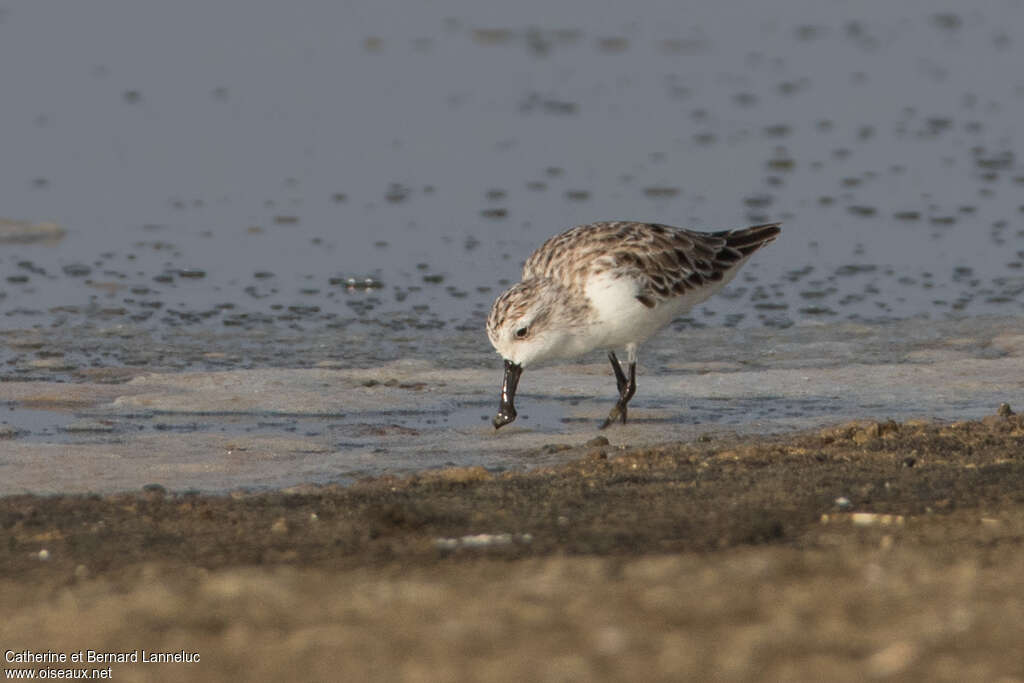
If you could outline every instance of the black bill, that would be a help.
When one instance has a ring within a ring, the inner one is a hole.
[[[505,360],[505,370],[503,379],[499,409],[493,420],[493,426],[497,429],[515,420],[517,416],[514,401],[518,383],[523,369],[521,365]]]

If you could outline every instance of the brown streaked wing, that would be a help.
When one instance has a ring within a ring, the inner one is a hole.
[[[637,297],[645,306],[652,307],[661,301],[681,295],[688,291],[721,280],[731,267],[764,244],[772,240],[779,232],[777,223],[738,230],[706,233],[650,223],[626,222],[602,222],[576,227],[549,239],[534,252],[524,265],[523,278],[549,277],[568,287],[581,286],[587,277],[607,271],[615,272],[616,276],[633,278],[640,284],[641,292]]]

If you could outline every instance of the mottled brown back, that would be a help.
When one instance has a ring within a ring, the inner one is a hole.
[[[629,277],[641,283],[641,292],[637,297],[645,306],[652,307],[661,301],[722,280],[728,271],[759,248],[773,240],[780,233],[779,224],[765,224],[737,230],[705,233],[658,224],[611,221],[578,226],[548,240],[532,254],[525,264],[522,277],[524,281],[534,278],[550,278],[570,288],[581,288],[589,277],[607,272],[616,277]]]

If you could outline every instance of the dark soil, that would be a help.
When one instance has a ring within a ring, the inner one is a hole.
[[[412,681],[757,680],[1024,680],[1024,419],[1005,415],[956,424],[864,422],[797,436],[714,440],[641,449],[617,449],[596,438],[566,466],[523,473],[492,474],[482,469],[448,469],[406,478],[379,478],[348,487],[310,487],[269,493],[205,496],[152,490],[107,496],[15,497],[0,499],[0,641],[6,651],[198,651],[199,663],[106,663],[117,680],[408,680]]]

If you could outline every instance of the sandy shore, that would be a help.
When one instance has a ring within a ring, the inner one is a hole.
[[[682,679],[795,680],[1024,680],[1024,419],[1006,414],[969,422],[863,422],[785,437],[736,437],[631,449],[610,447],[600,437],[573,452],[569,464],[522,473],[492,474],[480,468],[446,469],[409,477],[369,479],[350,487],[301,487],[269,493],[213,496],[169,493],[157,487],[135,493],[53,497],[11,496],[0,499],[0,600],[5,607],[0,639],[15,658],[24,651],[66,653],[67,664],[31,664],[36,668],[96,668],[119,680],[678,680]],[[70,663],[70,656],[90,651],[200,659],[192,662]]]

